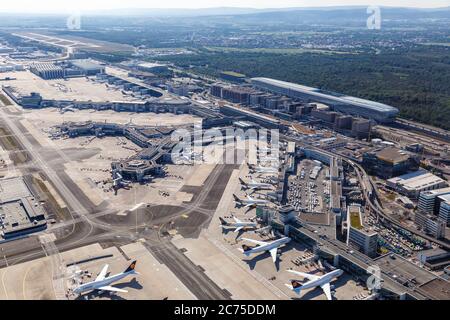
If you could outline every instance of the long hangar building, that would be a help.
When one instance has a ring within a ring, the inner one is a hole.
[[[317,102],[326,104],[330,106],[336,111],[355,116],[358,116],[374,120],[381,123],[386,123],[393,122],[399,111],[398,109],[388,105],[341,94],[324,91],[320,89],[305,86],[288,82],[267,78],[251,78],[252,85],[260,89],[266,90],[293,98],[304,100],[310,102]]]

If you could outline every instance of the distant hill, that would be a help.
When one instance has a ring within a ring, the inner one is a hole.
[[[299,17],[310,20],[318,19],[346,19],[358,16],[361,12],[365,13],[367,6],[335,6],[331,7],[310,7],[302,8],[298,7],[286,8],[273,8],[263,9],[247,8],[223,7],[196,9],[123,9],[86,12],[83,14],[94,15],[103,15],[126,16],[173,17],[190,17],[207,16],[211,17],[218,16],[239,16],[240,19],[250,20],[279,19],[296,19]],[[383,19],[435,19],[450,18],[450,7],[438,8],[410,8],[382,7]]]

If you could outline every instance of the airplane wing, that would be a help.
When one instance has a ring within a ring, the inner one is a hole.
[[[277,248],[274,248],[270,250],[270,253],[272,257],[273,262],[276,263],[277,257]]]
[[[321,286],[322,289],[326,296],[328,300],[332,300],[331,291],[330,283],[328,282],[322,285]]]
[[[242,239],[253,243],[259,245],[263,245],[267,244],[266,242],[255,240],[246,238],[242,238]]]
[[[235,217],[233,217],[234,221],[237,223],[241,223],[242,221]]]
[[[102,286],[104,287],[99,287],[98,290],[106,291],[117,292],[126,293],[129,291],[121,289],[111,286]]]
[[[95,280],[96,281],[101,281],[101,280],[105,279],[108,269],[109,265],[107,264],[106,264],[101,271]]]
[[[301,272],[292,270],[287,270],[288,272],[299,275],[303,277],[308,279],[308,280],[312,281],[316,280],[320,278],[320,276],[316,276],[311,274]]]
[[[242,225],[241,227],[237,227],[234,231],[234,233],[238,233],[239,231],[243,229]]]

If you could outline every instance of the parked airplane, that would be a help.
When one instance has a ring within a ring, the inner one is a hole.
[[[269,174],[274,174],[278,173],[278,168],[274,167],[266,167],[260,166],[256,167],[249,165],[249,166],[251,173]]]
[[[233,218],[235,222],[233,223],[228,222],[226,221],[221,217],[219,217],[222,227],[226,227],[235,228],[234,232],[236,233],[243,229],[249,229],[247,228],[255,229],[257,226],[257,224],[253,222],[244,222],[235,217],[233,217]]]
[[[235,195],[233,193],[234,200],[236,204],[240,206],[244,206],[245,208],[254,207],[261,204],[265,204],[269,202],[268,201],[263,199],[254,199],[247,195],[247,199],[245,200],[240,199]]]
[[[81,294],[85,292],[96,290],[100,291],[121,292],[125,293],[129,291],[110,286],[111,284],[120,280],[130,275],[135,275],[140,274],[135,271],[136,261],[133,261],[125,271],[121,273],[112,276],[106,277],[108,268],[108,264],[105,265],[95,280],[91,282],[80,285],[72,291],[77,294]]]
[[[249,183],[247,183],[240,178],[239,179],[239,180],[241,184],[245,189],[258,190],[273,190],[273,185],[268,183],[260,183],[256,182],[253,180]]]
[[[258,155],[259,160],[262,161],[279,161],[279,156],[271,155]]]
[[[286,244],[290,242],[292,240],[288,237],[284,237],[273,241],[267,242],[244,238],[242,239],[255,244],[257,245],[255,247],[251,247],[246,245],[242,245],[242,249],[238,249],[245,255],[248,256],[255,253],[264,252],[268,251],[271,254],[273,262],[275,263],[277,259],[277,251],[279,247]]]
[[[320,286],[326,296],[328,300],[332,300],[330,282],[342,275],[344,271],[337,269],[326,274],[321,276],[313,275],[292,270],[287,270],[287,271],[301,276],[308,279],[309,281],[303,284],[296,280],[291,280],[291,284],[286,284],[286,286],[292,290],[297,294],[300,294],[301,290],[304,289],[314,288]]]

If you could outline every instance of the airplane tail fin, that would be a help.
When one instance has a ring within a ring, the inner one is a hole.
[[[219,217],[220,222],[222,226],[227,226],[228,224],[227,220],[226,222],[222,217]]]
[[[240,183],[245,186],[247,186],[247,183],[240,178],[239,179]]]
[[[233,193],[233,197],[236,202],[241,203],[242,203],[241,199],[240,199],[234,194]]]
[[[132,262],[124,272],[125,273],[133,271],[135,272],[135,267],[137,262],[136,260]]]

